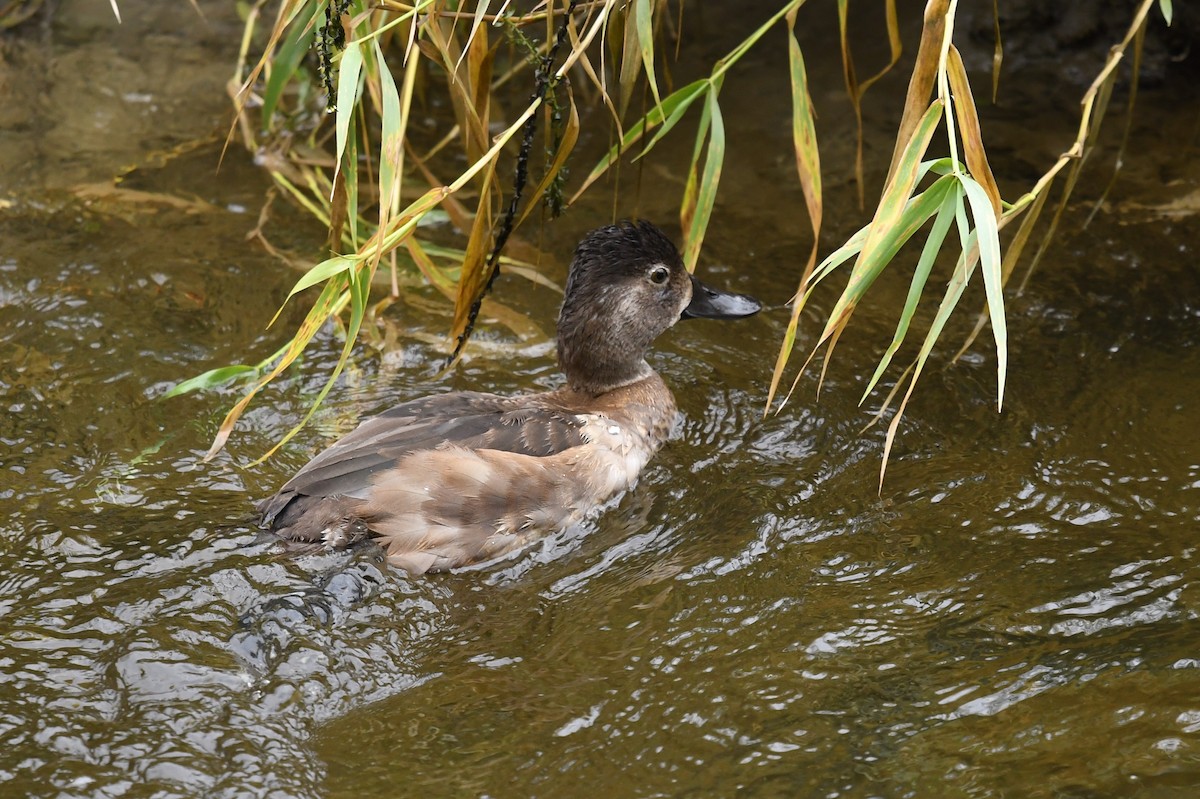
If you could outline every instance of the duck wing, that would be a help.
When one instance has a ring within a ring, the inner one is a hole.
[[[285,513],[296,497],[344,497],[367,500],[376,473],[396,467],[401,459],[415,452],[449,446],[503,451],[535,457],[547,457],[585,443],[582,431],[585,421],[574,414],[527,397],[512,398],[479,392],[457,392],[409,401],[369,419],[310,461],[273,496],[259,504],[263,524],[275,529],[288,526],[294,513]]]

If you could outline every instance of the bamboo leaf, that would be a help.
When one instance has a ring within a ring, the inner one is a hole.
[[[477,5],[475,10],[471,28],[465,45],[455,65],[454,71],[457,72],[463,59],[466,55],[470,48],[488,11],[490,4],[490,0],[477,0]]]
[[[291,365],[330,316],[338,313],[348,299],[338,281],[328,281],[284,352],[271,371],[259,379],[243,397],[226,414],[204,460],[209,461],[222,449],[238,419],[259,391]]]
[[[981,266],[997,354],[997,373],[998,411],[1002,409],[1007,367],[1007,330],[1004,310],[1002,268],[997,222],[986,191],[979,183],[969,177],[964,176],[961,182],[970,205],[977,232]]]
[[[695,268],[714,204],[725,153],[725,135],[722,116],[717,99],[716,89],[707,97],[706,108],[711,117],[711,124],[703,174],[700,180],[689,225],[685,228],[686,234],[683,256],[684,264],[689,272],[693,272]]]
[[[960,256],[953,275],[937,312],[923,343],[914,365],[908,388],[896,414],[889,425],[885,440],[884,452],[880,472],[879,486],[881,491],[891,450],[900,421],[934,345],[940,336],[945,324],[958,302],[972,274],[979,257],[979,248],[973,244],[974,232]]]
[[[863,144],[863,131],[860,93],[853,62],[848,34],[848,0],[837,0],[837,6],[839,30],[839,37],[844,79],[847,93],[850,98],[855,117],[856,131],[855,180],[860,209],[865,205],[864,193]]]
[[[620,31],[622,36],[621,47],[620,67],[618,80],[619,92],[618,105],[620,116],[624,117],[633,94],[633,88],[641,70],[643,62],[636,19],[631,22],[629,18],[630,9],[626,7],[620,15],[621,21]]]
[[[349,140],[351,123],[361,83],[360,79],[363,60],[361,48],[356,40],[346,45],[342,55],[338,78],[337,107],[335,123],[336,139],[336,148],[334,182],[342,165]],[[352,168],[357,170],[357,164],[353,163]]]
[[[1167,25],[1169,26],[1172,24],[1173,12],[1172,0],[1159,0],[1160,10]]]
[[[813,244],[794,299],[787,329],[776,360],[763,412],[769,411],[781,381],[784,369],[790,357],[797,332],[799,318],[804,306],[809,282],[812,278],[819,249],[819,237],[822,220],[823,206],[819,150],[817,145],[814,117],[803,56],[794,32],[796,9],[788,14],[789,73],[792,99],[792,128],[797,170],[813,231]]]
[[[993,0],[993,22],[995,43],[994,47],[992,71],[992,104],[996,104],[998,93],[998,88],[1003,58],[1003,47],[1001,34],[999,10],[999,0]]]
[[[929,0],[924,11],[922,35],[907,92],[902,119],[898,131],[891,164],[885,185],[891,181],[903,152],[926,109],[937,75],[941,46],[944,38],[946,18],[950,0]]]
[[[351,312],[342,351],[336,364],[329,377],[302,420],[296,425],[262,456],[254,464],[261,463],[269,458],[304,428],[320,406],[336,382],[348,361],[359,332],[366,310],[373,270],[367,264],[363,264],[357,271],[348,275],[348,287]]]
[[[306,53],[310,50],[315,29],[310,26],[297,24],[290,27],[287,38],[270,61],[270,70],[262,96],[261,123],[262,130],[271,130],[273,116],[284,88],[296,73]]]
[[[488,165],[481,182],[481,190],[474,221],[469,237],[456,294],[454,314],[450,336],[455,337],[463,336],[472,309],[481,299],[491,276],[488,267],[487,259],[493,227],[491,180],[497,163],[493,160]]]
[[[661,100],[657,84],[654,65],[654,36],[652,14],[652,0],[635,0],[634,9],[638,43],[641,55],[642,62],[653,97],[656,105],[661,105]]]
[[[403,127],[401,123],[401,107],[399,93],[377,40],[373,40],[373,45],[379,74],[382,97],[382,121],[379,166],[379,192],[381,216],[392,214],[399,205],[403,160]]]
[[[949,80],[955,101],[953,105],[963,140],[964,153],[970,173],[985,191],[996,218],[1002,213],[1001,196],[989,164],[982,138],[982,134],[974,99],[961,57],[957,49],[952,44],[948,50],[947,67]]]
[[[801,291],[815,265],[822,219],[822,185],[819,149],[817,143],[813,109],[808,87],[806,71],[802,53],[793,31],[789,29],[789,57],[792,104],[792,128],[797,170],[813,232],[813,246],[801,282]],[[794,23],[795,17],[791,16],[789,21]]]
[[[302,276],[293,287],[285,299],[285,303],[293,296],[310,287],[323,282],[334,276],[352,269],[357,261],[354,257],[337,255],[315,265]]]
[[[248,374],[254,374],[258,371],[255,367],[246,365],[231,365],[210,370],[202,374],[180,382],[162,395],[162,400],[199,390],[206,390],[222,386]]]
[[[858,302],[889,260],[888,252],[894,253],[897,237],[903,233],[897,224],[901,219],[921,170],[921,160],[944,109],[940,100],[934,100],[914,130],[880,202],[846,288],[837,302],[818,341],[817,347],[838,330],[843,329]]]
[[[898,62],[903,52],[899,28],[896,0],[886,0],[885,15],[889,44],[890,54],[889,63],[861,84],[858,91],[860,99],[872,85],[887,74]]]
[[[956,180],[948,179],[947,190],[942,198],[933,224],[912,277],[908,293],[891,343],[880,360],[859,401],[860,406],[876,385],[905,339],[920,298],[937,256],[941,249],[961,198],[960,184]]]
[[[710,82],[706,79],[701,79],[679,89],[664,99],[662,103],[649,111],[630,127],[621,138],[596,165],[570,200],[573,204],[585,190],[608,170],[617,160],[643,137],[647,131],[663,124],[663,129],[650,143],[638,157],[645,155],[663,135],[676,124],[690,105],[710,88]]]

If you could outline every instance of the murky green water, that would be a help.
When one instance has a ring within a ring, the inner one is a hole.
[[[0,137],[0,772],[4,796],[592,796],[600,789],[614,796],[1194,796],[1200,782],[1200,576],[1196,535],[1200,506],[1200,218],[1144,208],[1199,189],[1196,87],[1180,76],[1146,92],[1122,189],[1128,204],[1080,230],[1087,207],[1073,209],[1031,292],[1011,303],[1012,361],[1005,413],[994,413],[994,364],[984,348],[953,369],[932,371],[906,419],[882,498],[875,493],[883,431],[858,432],[871,416],[854,404],[893,317],[867,306],[841,344],[819,403],[809,382],[778,417],[759,419],[768,377],[807,244],[801,197],[792,177],[785,109],[766,102],[783,76],[779,51],[753,64],[767,84],[726,94],[730,139],[762,142],[731,157],[706,251],[707,276],[777,307],[744,324],[682,324],[665,337],[655,358],[686,414],[681,432],[615,510],[495,568],[412,581],[367,552],[289,559],[253,531],[250,500],[265,495],[355,418],[427,391],[443,350],[427,341],[446,328],[445,311],[401,307],[391,316],[399,346],[384,357],[361,353],[317,423],[266,466],[242,469],[301,418],[341,345],[328,333],[302,368],[260,398],[216,463],[200,461],[232,393],[158,401],[172,382],[216,365],[265,358],[285,333],[262,327],[295,276],[243,237],[254,225],[266,180],[239,152],[213,171],[227,120],[222,90],[241,33],[224,3],[208,2],[202,24],[185,3],[121,2],[126,25],[116,28],[105,3],[63,2],[53,20],[0,41],[7,96]],[[995,111],[998,172],[1024,180],[1068,143],[1079,86],[1064,85],[1035,121],[1023,101]],[[849,115],[834,62],[811,58],[829,165],[831,243],[859,224],[848,183]],[[471,360],[437,387],[525,391],[555,384],[552,353],[539,345]],[[646,167],[639,205],[622,210],[671,221],[690,144]],[[543,244],[560,279],[574,239],[608,213],[602,198],[548,229]],[[550,331],[557,297],[504,277],[498,291]],[[122,187],[199,202],[185,207],[88,191],[135,165]],[[301,250],[318,237],[284,216],[275,241]],[[877,167],[890,146],[878,137],[867,152]],[[881,285],[882,298],[903,296],[900,282]],[[510,345],[508,333],[490,328],[483,337]],[[895,110],[882,86],[876,112]]]

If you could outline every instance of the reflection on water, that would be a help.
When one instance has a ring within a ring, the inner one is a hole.
[[[786,314],[770,312],[735,328],[691,323],[671,332],[654,358],[685,411],[678,437],[653,461],[639,487],[593,523],[555,535],[513,559],[478,570],[412,581],[369,552],[288,557],[251,527],[251,500],[267,494],[353,418],[426,391],[444,317],[404,308],[399,357],[359,357],[314,426],[265,467],[241,470],[302,416],[341,345],[328,333],[309,362],[248,412],[227,458],[200,460],[232,393],[156,401],[175,380],[220,363],[257,360],[277,348],[280,332],[261,329],[293,277],[243,240],[264,187],[263,177],[235,155],[214,175],[224,76],[239,29],[222,4],[206,3],[207,29],[193,37],[191,11],[122,0],[127,27],[118,30],[79,3],[66,3],[45,34],[63,45],[60,56],[20,43],[12,69],[54,75],[76,63],[140,65],[91,76],[106,92],[73,94],[56,122],[36,112],[7,153],[45,146],[38,131],[102,130],[78,141],[67,166],[0,171],[0,239],[0,558],[0,779],[11,796],[576,796],[605,785],[613,795],[896,796],[1191,796],[1200,780],[1200,664],[1195,526],[1200,512],[1200,309],[1194,250],[1200,220],[1128,220],[1064,239],[1032,296],[1014,303],[1012,380],[1004,415],[994,414],[994,373],[986,356],[929,376],[903,427],[882,499],[875,488],[883,434],[854,403],[891,318],[864,306],[840,349],[818,404],[807,383],[781,414],[761,419],[764,383]],[[805,252],[799,207],[761,198],[761,163],[730,175],[741,207],[719,208],[707,253],[731,287],[779,303],[790,294]],[[525,391],[552,384],[556,369],[544,346],[503,358],[476,358],[434,387]],[[205,208],[111,204],[70,193],[172,148],[184,153],[130,175],[137,188],[201,200]],[[1143,143],[1149,151],[1173,141],[1169,94],[1148,92]],[[184,62],[221,67],[174,73],[165,87],[139,76],[167,50],[187,47]],[[562,262],[575,235],[608,212],[579,209],[544,244]],[[521,308],[547,329],[558,299],[537,288]],[[642,212],[670,219],[671,196],[643,198]],[[731,137],[755,120],[730,98]],[[114,137],[113,127],[154,134]]]

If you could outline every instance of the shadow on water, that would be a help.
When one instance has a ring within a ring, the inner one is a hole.
[[[931,372],[905,420],[882,498],[876,488],[883,433],[855,403],[893,318],[864,306],[842,343],[818,403],[808,380],[781,414],[761,418],[766,379],[787,315],[779,309],[732,327],[694,322],[670,331],[653,357],[684,410],[679,434],[651,463],[638,488],[597,519],[487,568],[414,581],[384,566],[375,551],[289,557],[253,529],[250,506],[358,417],[429,391],[471,388],[510,392],[547,388],[558,378],[545,341],[518,349],[505,331],[485,330],[476,357],[432,384],[446,312],[412,304],[395,317],[397,349],[356,358],[314,425],[269,464],[242,470],[302,417],[341,345],[326,332],[305,364],[258,399],[222,459],[200,460],[233,392],[158,401],[174,381],[218,364],[256,361],[276,349],[283,331],[261,329],[295,277],[247,241],[267,181],[236,151],[214,175],[227,113],[222,92],[241,30],[226,4],[207,1],[202,24],[186,4],[121,1],[125,24],[117,29],[105,4],[62,2],[53,18],[3,43],[2,76],[15,93],[0,127],[0,552],[0,779],[11,796],[575,796],[604,789],[618,796],[1191,796],[1200,780],[1200,656],[1197,652],[1197,520],[1200,515],[1200,277],[1195,268],[1200,219],[1184,200],[1199,188],[1194,82],[1168,70],[1161,85],[1145,88],[1120,191],[1125,196],[1085,231],[1077,208],[1028,295],[1011,301],[1012,361],[1005,413],[994,413],[994,363],[985,346],[953,368]],[[731,141],[757,135],[763,147],[732,150],[705,255],[708,278],[779,305],[790,295],[807,252],[801,195],[791,176],[786,109],[769,103],[785,74],[780,52],[763,51],[759,82],[724,97]],[[1074,131],[1071,115],[1048,111],[1031,126],[1030,109],[1074,106],[1081,87],[1013,80],[1013,103],[993,110],[1000,174],[1023,176],[1050,162]],[[810,60],[825,139],[832,243],[858,224],[848,177],[852,139],[836,58]],[[672,220],[690,146],[647,164],[637,214]],[[575,237],[607,214],[605,198],[548,229],[542,245],[561,271]],[[558,298],[502,277],[497,290],[549,331]],[[876,171],[885,149],[902,76],[880,86],[869,154]],[[315,252],[304,218],[280,218],[274,236]],[[99,189],[119,173],[144,196],[135,203]],[[885,277],[878,308],[894,307],[907,287]],[[1106,174],[1079,191],[1095,197]]]

